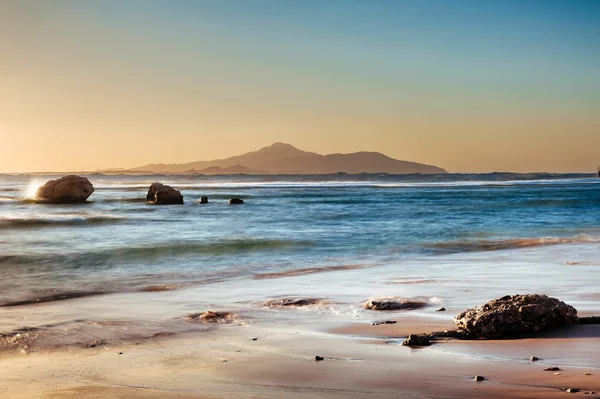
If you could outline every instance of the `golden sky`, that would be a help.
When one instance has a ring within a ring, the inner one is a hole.
[[[12,1],[0,0],[0,172],[87,171],[113,167],[132,167],[157,162],[170,163],[212,159],[241,154],[277,142],[286,142],[303,150],[325,153],[376,150],[394,158],[436,165],[453,172],[517,171],[593,172],[600,159],[600,8],[590,3],[590,9],[559,9],[542,15],[532,6],[513,11],[507,4],[491,11],[475,2],[465,2],[467,15],[439,1],[439,13],[420,9],[419,2],[368,2],[184,1]]]

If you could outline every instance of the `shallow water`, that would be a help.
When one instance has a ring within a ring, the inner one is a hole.
[[[0,331],[10,332],[23,327],[42,327],[41,336],[57,345],[119,340],[149,339],[156,333],[179,333],[207,327],[183,320],[186,314],[210,309],[238,311],[250,322],[302,322],[321,324],[384,319],[387,315],[361,309],[367,298],[390,296],[425,299],[431,306],[410,312],[450,319],[457,311],[509,293],[545,293],[559,297],[583,311],[600,313],[600,290],[597,285],[600,266],[600,180],[584,175],[487,175],[394,176],[384,175],[276,176],[88,176],[97,189],[86,205],[51,205],[34,203],[27,195],[50,177],[0,175]],[[147,187],[156,180],[181,189],[187,203],[182,206],[154,206],[144,203]],[[269,297],[308,297],[328,299],[322,304],[304,309],[266,309],[261,306]],[[244,198],[246,204],[239,206],[226,205],[230,197]],[[211,202],[202,206],[195,201],[206,194]],[[440,305],[448,309],[447,314],[433,314]]]

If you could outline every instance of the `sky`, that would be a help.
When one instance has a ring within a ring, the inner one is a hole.
[[[593,172],[600,163],[600,1],[594,0],[213,0],[0,0],[0,173],[47,171],[88,171],[114,167],[133,167],[155,162],[177,163],[228,157],[282,141],[304,150],[325,153],[378,151],[394,158],[437,165],[453,172]]]

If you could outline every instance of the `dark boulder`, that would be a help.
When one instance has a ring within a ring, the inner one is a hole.
[[[410,310],[422,308],[428,305],[425,302],[421,301],[402,299],[389,299],[385,298],[383,299],[373,299],[369,300],[364,304],[364,308],[368,310],[386,311],[405,310]]]
[[[208,202],[209,204],[208,197],[204,196],[199,199],[201,200],[198,200],[198,203],[203,204],[208,204]]]
[[[179,191],[167,185],[164,185],[160,183],[153,183],[150,187],[146,198],[147,202],[151,204],[160,205],[184,204],[183,196]]]
[[[244,204],[244,201],[241,199],[237,198],[233,198],[228,201],[229,205],[235,205]]]
[[[85,202],[94,191],[94,188],[92,184],[87,178],[74,175],[70,175],[54,180],[50,180],[38,189],[36,194],[36,198],[51,203],[78,203]]]
[[[496,339],[503,339],[527,337],[549,328],[577,324],[579,322],[576,309],[557,299],[542,295],[530,294],[528,295],[511,295],[490,301],[483,305],[469,310],[464,311],[455,317],[454,321],[458,328],[473,338]]]
[[[414,334],[410,334],[402,343],[403,346],[416,347],[430,346],[431,342],[428,336],[426,335]]]

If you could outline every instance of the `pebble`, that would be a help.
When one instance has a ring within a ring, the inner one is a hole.
[[[435,311],[438,312],[442,312],[447,310],[443,307]]]
[[[122,355],[123,353],[124,352],[119,352],[119,355]]]
[[[251,340],[256,341],[258,340],[258,338],[254,338]]]
[[[581,391],[577,388],[569,388],[564,390],[567,392],[570,393],[577,393]]]
[[[319,355],[315,356],[315,361],[323,361],[324,359],[324,357],[318,356]]]
[[[544,371],[560,371],[561,369],[557,367],[551,367],[544,369]]]
[[[538,357],[534,356],[533,355],[530,359],[530,361],[535,362],[533,361],[538,361],[539,359]]]
[[[478,381],[483,381],[486,379],[482,376],[476,376],[472,378],[474,379],[473,380],[480,382]]]
[[[587,376],[592,375],[592,373],[588,370],[583,374]]]
[[[594,391],[588,391],[590,392],[585,392],[585,394],[593,395],[597,393]]]

